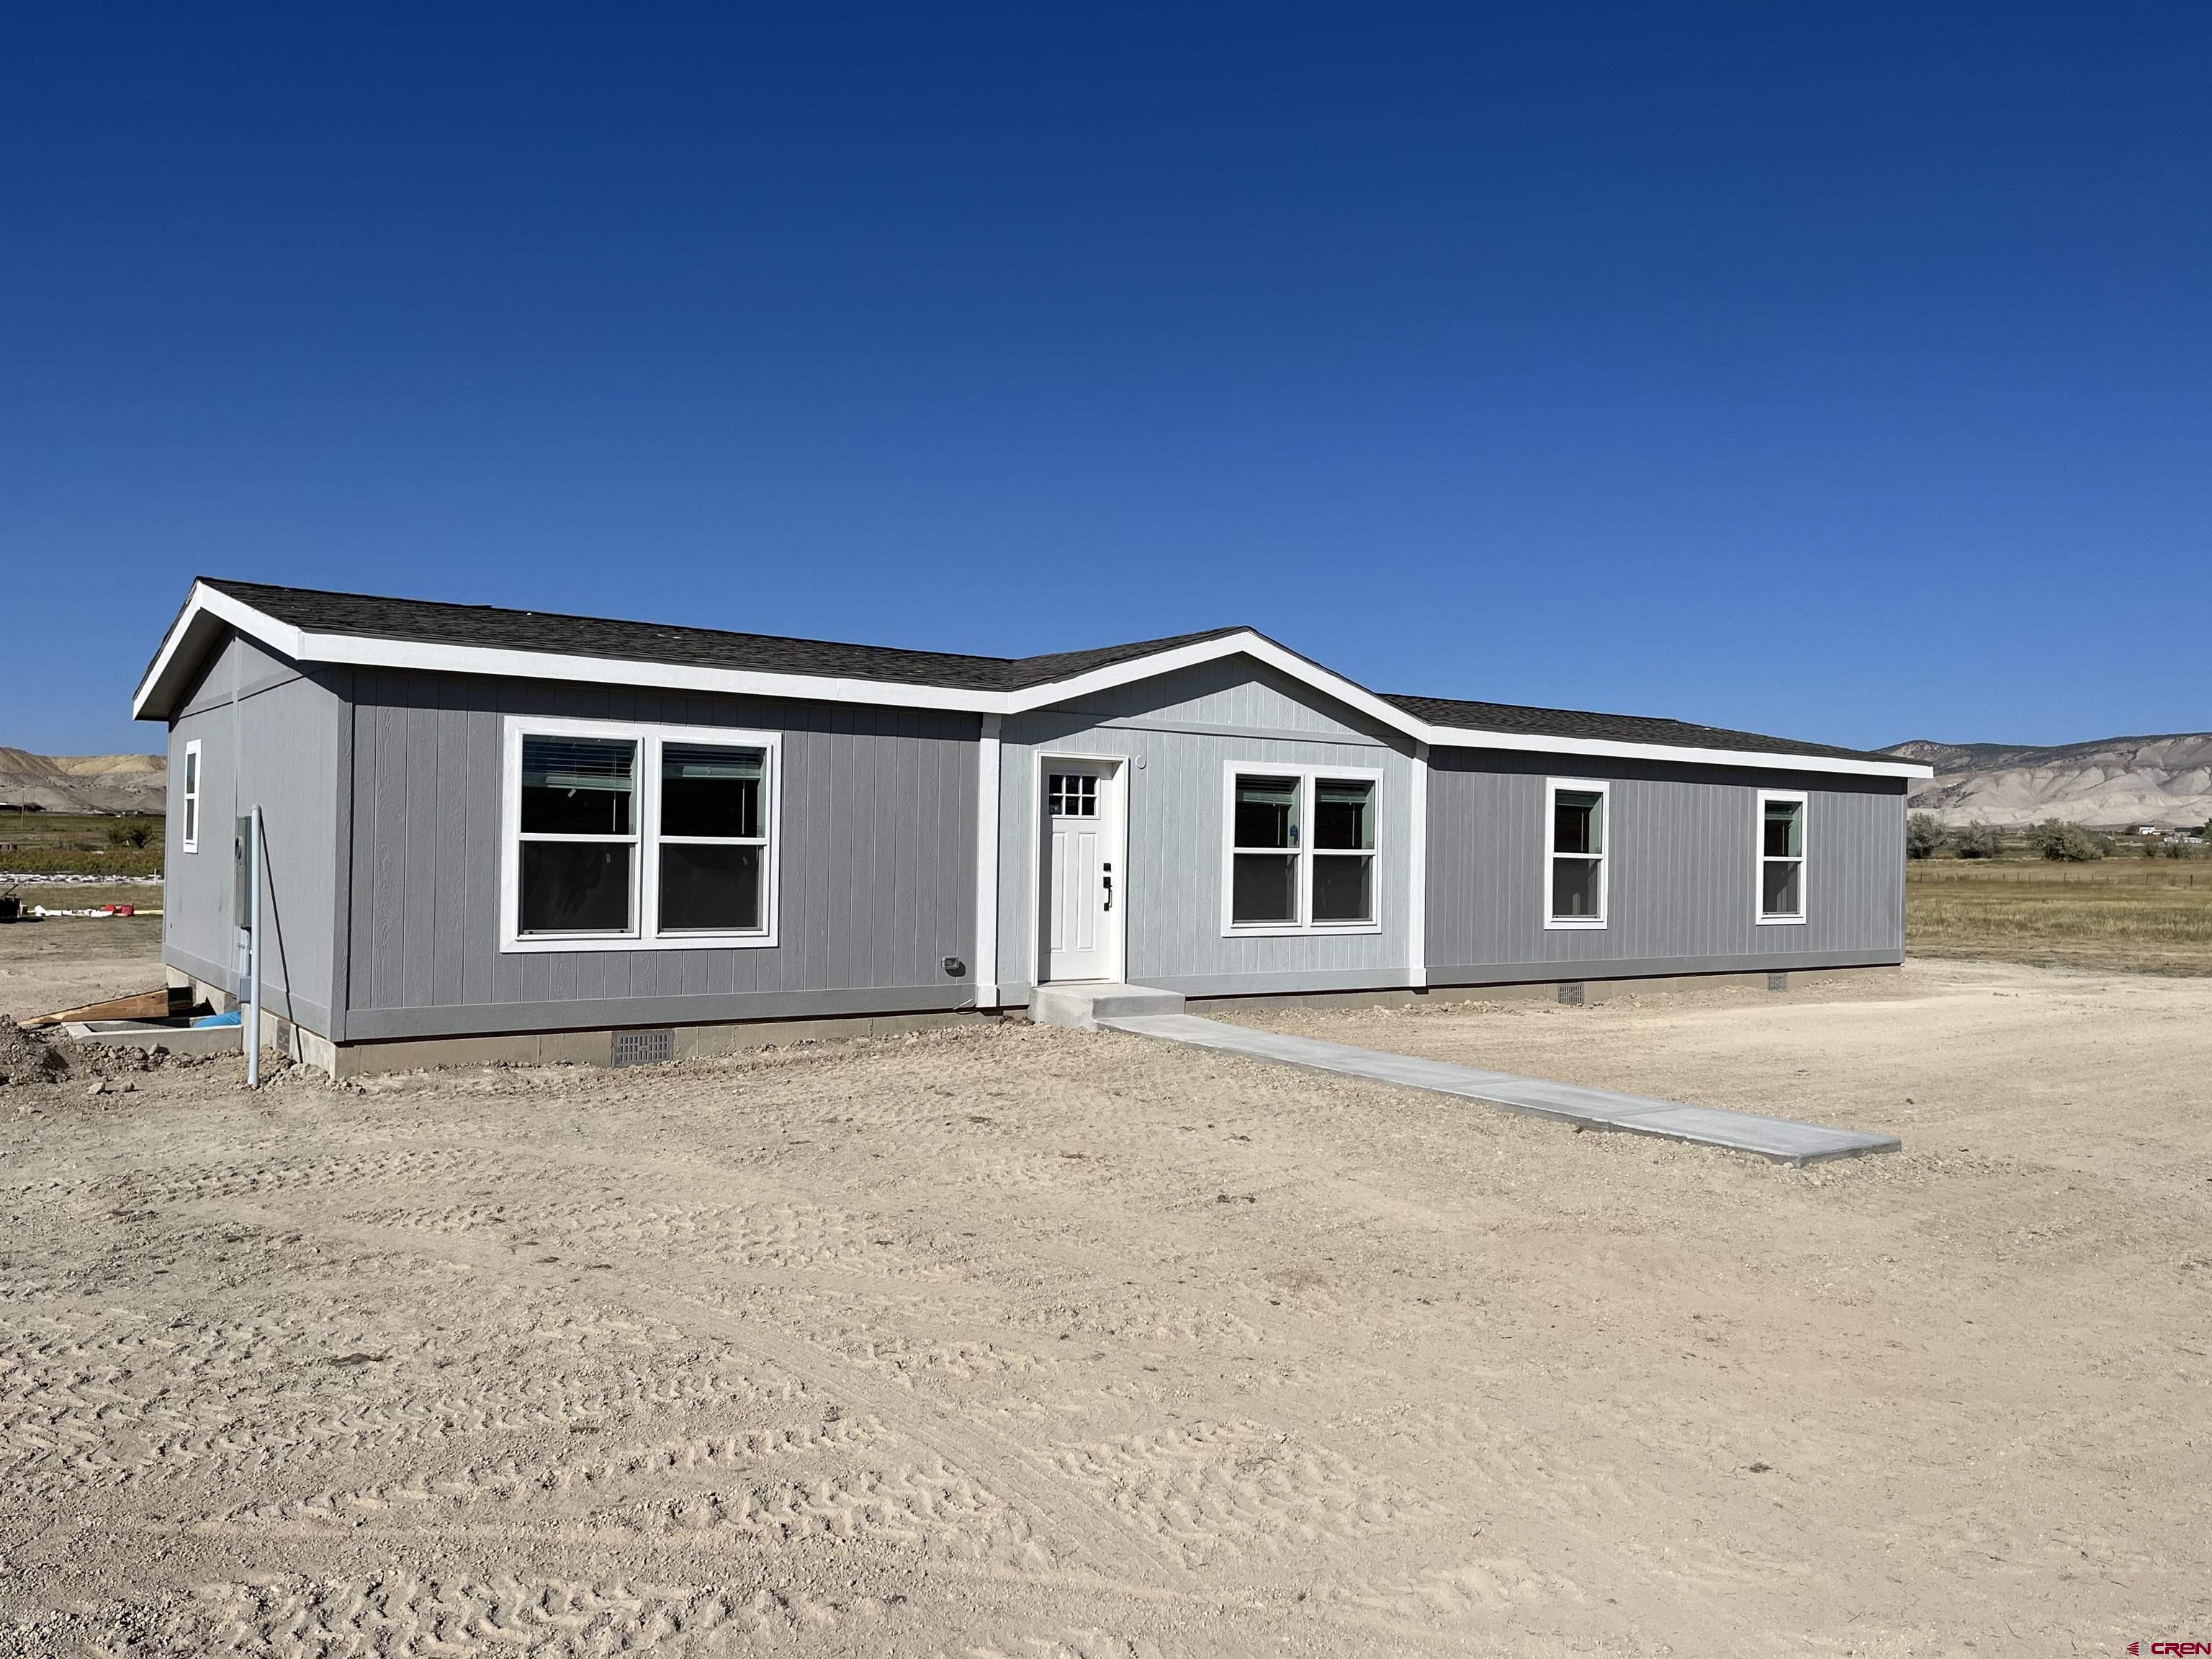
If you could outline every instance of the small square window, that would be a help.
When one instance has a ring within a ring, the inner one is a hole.
[[[1048,809],[1053,817],[1091,818],[1097,817],[1097,776],[1093,774],[1050,774],[1048,781]]]

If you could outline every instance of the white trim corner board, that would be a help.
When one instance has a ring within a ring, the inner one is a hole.
[[[972,969],[975,988],[975,1005],[980,1011],[1001,1006],[998,970],[1001,823],[1002,716],[994,714],[981,714],[978,756],[976,824],[976,896]]]

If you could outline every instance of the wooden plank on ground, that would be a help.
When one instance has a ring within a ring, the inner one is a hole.
[[[20,1025],[27,1028],[46,1027],[64,1023],[98,1020],[139,1020],[167,1018],[171,1014],[172,992],[165,988],[114,999],[23,1019]]]

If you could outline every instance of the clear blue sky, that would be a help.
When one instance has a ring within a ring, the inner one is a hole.
[[[1856,744],[1921,736],[2037,742],[2212,726],[2212,11],[2199,5],[1333,9],[531,6],[18,8],[0,74],[0,743],[70,753],[158,746],[127,695],[195,573],[994,653],[1027,653],[1246,621],[1378,689],[1654,713]]]

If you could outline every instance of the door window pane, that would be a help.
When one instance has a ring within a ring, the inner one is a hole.
[[[668,743],[661,747],[661,832],[668,836],[761,837],[766,755],[761,749]]]
[[[759,846],[702,843],[671,843],[659,848],[659,926],[665,931],[758,931],[762,925],[762,849]]]
[[[1769,801],[1765,805],[1763,852],[1768,857],[1798,857],[1802,854],[1802,803],[1792,801]]]
[[[1322,849],[1371,849],[1373,846],[1373,802],[1376,786],[1371,781],[1318,780],[1316,785],[1314,846]]]
[[[1559,856],[1553,860],[1553,916],[1560,919],[1595,919],[1599,915],[1600,859]]]
[[[1233,859],[1232,922],[1295,924],[1297,920],[1297,893],[1298,862],[1296,855],[1237,854]]]
[[[1373,920],[1372,888],[1373,860],[1368,857],[1316,856],[1313,861],[1313,915],[1315,922],[1363,922]],[[1316,834],[1322,833],[1327,823],[1317,812]]]
[[[1559,853],[1596,854],[1603,852],[1603,796],[1595,792],[1559,790],[1555,797],[1553,851]]]
[[[1795,859],[1765,860],[1762,868],[1762,900],[1764,915],[1796,916],[1801,910],[1802,863]]]
[[[1090,774],[1053,774],[1048,777],[1048,805],[1051,815],[1055,817],[1094,817],[1097,816],[1097,775]]]
[[[526,842],[520,847],[520,926],[522,933],[623,933],[630,930],[630,845],[587,842]]]
[[[636,744],[629,741],[526,735],[523,740],[520,829],[526,833],[631,835]]]
[[[1241,775],[1236,780],[1234,843],[1237,848],[1294,848],[1299,845],[1298,803],[1299,782],[1298,779]]]

